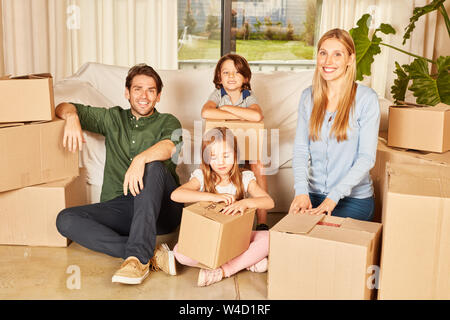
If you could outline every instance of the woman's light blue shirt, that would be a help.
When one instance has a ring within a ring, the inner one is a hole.
[[[296,195],[312,193],[324,194],[335,202],[345,197],[350,197],[362,199],[373,195],[372,181],[369,172],[375,163],[380,117],[380,109],[377,95],[374,90],[358,83],[355,101],[354,112],[350,113],[347,140],[338,143],[334,135],[330,138],[330,131],[333,124],[336,112],[331,113],[327,111],[321,130],[319,140],[313,142],[309,138],[309,121],[313,107],[311,86],[303,91],[300,100],[298,112],[298,120],[293,154],[294,186]]]

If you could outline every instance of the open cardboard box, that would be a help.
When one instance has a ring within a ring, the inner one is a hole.
[[[378,294],[378,299],[450,299],[450,167],[430,165],[422,165],[388,164],[386,172],[386,183],[383,210],[383,223],[384,227],[382,245],[380,283]]]
[[[247,209],[244,214],[232,215],[226,215],[220,212],[226,205],[222,203],[203,202],[199,202],[184,208],[181,221],[178,244],[178,251],[184,255],[199,262],[208,268],[214,269],[219,267],[230,260],[238,256],[248,249],[254,220],[255,209]]]
[[[0,78],[0,123],[15,122],[40,121],[49,121],[55,119],[55,111],[53,89],[53,83],[51,74],[33,74],[31,75],[10,78],[8,76]]]
[[[361,221],[353,219],[321,215],[299,214],[288,214],[270,230],[270,240],[268,282],[268,299],[370,299],[376,297],[375,288],[379,255],[379,244],[381,229],[381,223]]]

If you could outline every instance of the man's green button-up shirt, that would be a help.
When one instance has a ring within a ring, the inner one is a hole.
[[[110,200],[123,194],[123,183],[125,174],[135,156],[149,148],[158,142],[164,140],[171,140],[179,151],[181,146],[181,133],[172,135],[175,130],[181,130],[181,125],[178,119],[171,114],[160,113],[155,109],[152,115],[136,119],[131,112],[131,109],[124,109],[118,106],[109,109],[89,106],[75,103],[71,103],[76,107],[82,128],[84,130],[90,131],[105,136],[106,156],[102,189],[100,201],[102,202]],[[179,184],[179,178],[176,172],[176,164],[170,159],[163,162],[178,184]],[[177,162],[178,150],[177,153],[173,158]]]

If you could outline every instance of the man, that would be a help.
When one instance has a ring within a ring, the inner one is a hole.
[[[66,120],[63,145],[73,152],[82,148],[83,139],[82,129],[105,135],[106,157],[100,203],[65,209],[58,215],[56,223],[59,233],[89,249],[125,259],[119,269],[112,278],[113,282],[139,284],[147,277],[150,269],[160,269],[172,275],[176,275],[175,262],[166,245],[155,248],[157,234],[171,233],[180,223],[183,205],[172,201],[170,197],[172,191],[178,187],[180,181],[175,171],[176,166],[171,159],[180,141],[172,141],[172,131],[182,129],[179,120],[171,114],[159,113],[154,107],[160,100],[163,85],[159,76],[153,68],[144,64],[133,66],[129,71],[126,80],[125,97],[129,100],[131,109],[126,110],[118,106],[108,109],[88,106],[72,103],[60,103],[56,109],[56,116]]]

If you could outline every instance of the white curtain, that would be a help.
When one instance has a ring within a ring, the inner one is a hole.
[[[3,0],[3,9],[5,72],[13,75],[44,72],[51,72],[57,80],[72,74],[85,62],[95,62],[115,65],[128,66],[144,62],[158,69],[177,69],[177,0]]]
[[[323,0],[321,24],[320,29],[320,36],[328,30],[334,28],[341,28],[349,31],[356,23],[363,14],[368,13],[372,14],[373,19],[373,23],[371,27],[377,28],[380,23],[387,23],[393,26],[396,31],[396,35],[385,35],[381,33],[376,34],[382,38],[384,43],[390,44],[409,52],[432,59],[434,52],[437,13],[435,12],[421,17],[416,24],[416,28],[411,35],[411,39],[407,40],[404,46],[402,44],[405,27],[409,24],[409,19],[413,14],[414,7],[420,7],[428,4],[431,0]],[[390,89],[396,77],[394,73],[396,60],[399,64],[411,63],[414,58],[387,47],[381,45],[381,54],[374,57],[374,62],[372,65],[372,75],[362,82],[372,87],[380,96],[392,99]],[[407,96],[407,101],[414,101],[412,94],[408,91]]]

